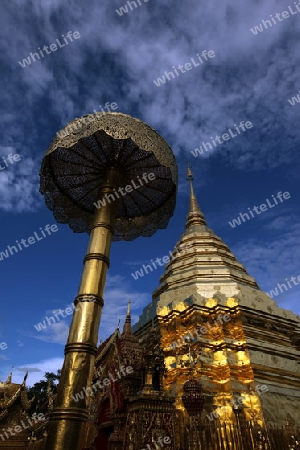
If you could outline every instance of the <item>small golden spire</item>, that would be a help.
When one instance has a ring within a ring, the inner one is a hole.
[[[195,195],[193,187],[193,183],[192,183],[194,178],[190,165],[189,161],[188,163],[187,172],[187,180],[189,181],[190,185],[190,199],[189,212],[187,218],[186,224],[186,228],[188,228],[193,225],[203,225],[207,226],[203,213],[201,211]]]
[[[8,384],[10,384],[12,380],[12,373],[11,371],[5,383]]]
[[[190,163],[188,160],[187,175],[187,180],[189,181],[193,181],[194,178],[193,175],[190,165]]]
[[[128,303],[126,317],[123,329],[123,333],[121,334],[132,334],[131,321],[131,302],[129,299]]]
[[[132,301],[128,300],[128,303],[126,316],[130,316],[131,314],[131,302]]]

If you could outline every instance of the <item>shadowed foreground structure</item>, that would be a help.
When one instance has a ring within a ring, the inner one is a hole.
[[[298,316],[277,306],[274,300],[264,293],[219,237],[208,227],[194,194],[190,169],[188,175],[191,191],[190,206],[184,231],[152,297],[152,302],[146,307],[132,330],[129,305],[123,330],[118,329],[98,348],[89,388],[80,393],[89,405],[88,420],[85,425],[83,450],[299,450],[300,420],[300,381],[299,366],[300,320]],[[40,435],[31,450],[43,450],[44,440]]]
[[[172,442],[163,448],[186,450],[284,450],[299,449],[300,413],[299,407],[300,387],[299,361],[300,317],[279,307],[257,284],[218,236],[208,227],[194,194],[192,183],[192,174],[189,168],[188,175],[191,191],[190,204],[185,230],[175,248],[174,254],[160,279],[160,285],[153,293],[152,301],[144,310],[134,329],[134,335],[129,339],[129,333],[120,335],[118,329],[98,350],[95,381],[106,376],[115,361],[135,368],[133,374],[115,383],[121,391],[119,396],[113,395],[117,387],[112,385],[100,391],[96,389],[92,394],[92,419],[88,427],[86,449],[132,450],[155,449],[158,436],[171,436]],[[127,338],[134,348],[124,356],[122,346]],[[152,411],[150,423],[145,416],[147,408]],[[175,435],[171,435],[175,420]],[[172,400],[173,407],[164,400]],[[124,329],[130,320],[128,314]],[[170,411],[174,417],[170,421]]]

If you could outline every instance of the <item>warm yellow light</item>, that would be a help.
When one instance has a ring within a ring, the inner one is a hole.
[[[245,351],[239,351],[238,350],[237,355],[238,364],[250,364],[250,361],[248,356]]]
[[[218,304],[217,300],[216,300],[212,298],[208,299],[208,300],[205,305],[206,306],[210,308],[216,306]]]
[[[167,306],[162,306],[158,311],[158,315],[163,316],[165,316],[169,314],[170,312],[170,308]]]
[[[231,307],[229,308],[234,307],[238,305],[238,301],[234,298],[228,298],[226,304],[226,306]]]
[[[172,364],[174,364],[176,362],[176,358],[175,357],[169,356],[170,357],[166,357],[165,360],[165,364],[167,368],[170,368]]]
[[[181,311],[181,312],[185,310],[186,308],[187,310],[187,306],[184,302],[180,302],[180,303],[176,305],[176,310]]]

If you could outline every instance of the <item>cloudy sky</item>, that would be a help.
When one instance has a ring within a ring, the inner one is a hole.
[[[116,102],[119,112],[127,113],[148,123],[168,141],[176,155],[179,171],[179,187],[176,210],[167,230],[161,230],[149,239],[140,238],[130,243],[122,242],[113,244],[99,339],[105,339],[124,317],[127,301],[131,298],[135,322],[145,305],[151,300],[151,292],[157,287],[162,268],[136,281],[130,274],[151,260],[166,255],[174,246],[183,230],[188,206],[188,187],[185,178],[187,159],[191,162],[195,177],[195,188],[199,202],[209,224],[232,250],[263,289],[268,292],[286,279],[300,275],[299,141],[300,133],[299,120],[300,104],[290,100],[299,93],[299,50],[300,16],[292,1],[278,0],[208,2],[160,0],[141,1],[130,7],[122,0],[89,1],[37,0],[1,0],[1,38],[2,108],[0,158],[0,209],[1,219],[0,252],[56,222],[39,192],[39,169],[44,153],[57,132],[75,117],[101,110],[106,102]],[[6,349],[0,349],[0,381],[13,369],[15,383],[20,381],[26,368],[30,368],[29,385],[40,379],[44,373],[61,367],[71,315],[39,332],[33,326],[58,310],[67,308],[75,298],[81,274],[82,262],[88,243],[88,235],[74,233],[65,225],[58,224],[58,229],[34,244],[0,261],[1,279],[0,341]],[[289,192],[291,197],[234,227],[228,223],[241,214],[272,199],[279,192]],[[300,287],[294,286],[275,299],[279,305],[300,314],[299,297]],[[196,157],[191,153],[204,142],[228,132],[229,127],[234,134]],[[290,9],[294,12],[270,25],[261,22]],[[242,121],[251,122],[252,127],[238,134],[235,127]],[[215,56],[200,63],[198,55],[212,50]],[[160,85],[157,81],[171,71],[175,74]],[[33,56],[46,45],[44,57]],[[72,41],[66,37],[69,30],[77,35]],[[21,156],[10,162],[7,158],[9,154]],[[259,25],[262,31],[251,32]],[[189,70],[178,69],[188,64]]]

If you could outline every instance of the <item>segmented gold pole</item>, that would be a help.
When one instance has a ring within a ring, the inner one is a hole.
[[[84,425],[88,417],[88,397],[84,394],[82,399],[78,399],[75,394],[84,393],[83,388],[89,387],[94,367],[94,362],[97,349],[98,332],[103,305],[103,297],[107,270],[109,266],[109,257],[115,216],[116,200],[103,206],[95,212],[94,224],[91,232],[89,245],[85,259],[83,272],[78,294],[75,300],[76,309],[74,313],[65,352],[65,358],[54,408],[50,415],[50,425],[45,450],[82,450],[84,435]],[[107,181],[103,184],[99,194],[99,199],[103,198],[105,194],[110,194],[117,185],[119,174],[112,168],[107,177]]]

